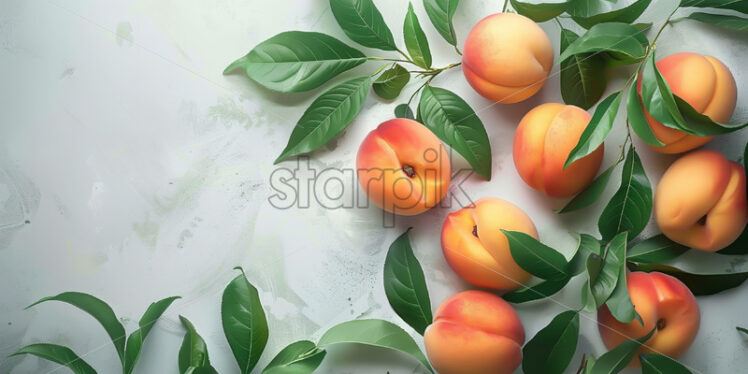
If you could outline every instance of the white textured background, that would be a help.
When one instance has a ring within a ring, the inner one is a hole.
[[[110,303],[131,332],[149,302],[171,295],[181,295],[149,335],[136,373],[176,373],[177,353],[183,334],[177,315],[188,316],[208,343],[213,364],[222,373],[238,372],[220,327],[219,304],[221,290],[236,274],[231,268],[241,264],[260,291],[270,325],[270,340],[258,369],[264,366],[283,346],[295,340],[318,337],[328,326],[357,317],[385,318],[403,325],[388,306],[381,284],[381,269],[388,244],[409,225],[415,251],[424,266],[434,308],[450,295],[467,287],[445,264],[437,236],[448,209],[434,209],[418,217],[398,219],[394,229],[383,228],[377,209],[325,210],[313,201],[309,209],[277,210],[267,203],[272,162],[286,143],[295,122],[319,91],[282,95],[267,91],[241,75],[221,76],[224,67],[263,40],[288,29],[326,32],[374,56],[395,56],[355,46],[338,27],[325,0],[206,0],[1,0],[0,5],[0,372],[23,373],[65,372],[55,365],[33,357],[4,358],[23,345],[43,341],[69,345],[102,373],[117,373],[119,364],[109,339],[94,320],[66,304],[47,303],[25,311],[24,307],[41,297],[71,290],[90,292]],[[519,180],[511,158],[512,135],[518,120],[535,104],[561,100],[558,78],[552,78],[537,96],[516,105],[494,105],[473,92],[457,69],[440,75],[432,84],[459,92],[478,112],[487,129],[493,149],[493,179],[488,183],[475,176],[464,184],[473,200],[485,196],[503,197],[522,207],[536,221],[542,240],[569,252],[575,244],[568,229],[596,234],[596,220],[603,203],[574,214],[559,216],[550,212],[565,202],[542,197]],[[697,340],[681,361],[705,373],[737,373],[748,368],[748,345],[733,327],[747,324],[748,285],[738,289],[699,299],[703,321]],[[748,109],[745,36],[686,21],[667,28],[658,45],[659,57],[681,50],[715,55],[730,67],[739,85],[738,115],[744,117]],[[366,133],[391,116],[393,108],[418,86],[413,82],[397,102],[389,103],[370,95],[361,114],[342,135],[310,159],[313,167],[354,167],[355,151]],[[423,371],[409,358],[381,350],[349,347],[331,349],[320,373],[407,373]],[[566,305],[577,308],[580,276],[555,299],[518,306],[529,339]],[[499,1],[463,1],[454,19],[461,42],[475,21],[500,9]],[[582,338],[568,372],[575,372],[583,353],[604,353],[593,314],[582,320]],[[457,61],[457,56],[433,29],[418,0],[413,4],[429,37],[436,67]],[[401,47],[405,1],[376,0]],[[653,184],[673,159],[640,146],[639,150]],[[743,131],[709,143],[733,160],[740,159],[747,132]],[[606,144],[605,166],[617,156],[624,135],[622,114]],[[675,2],[655,0],[642,21],[662,19]],[[629,72],[620,68],[611,73],[609,87],[619,88]],[[558,27],[550,21],[542,25],[558,49]],[[366,63],[342,77],[374,71],[380,64]],[[617,175],[608,186],[606,198],[617,188]],[[348,184],[345,191],[357,191],[357,184]],[[294,160],[280,166],[295,167]]]

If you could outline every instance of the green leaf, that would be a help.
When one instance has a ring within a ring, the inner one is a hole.
[[[674,95],[673,97],[680,115],[676,115],[675,117],[680,129],[690,134],[701,136],[711,136],[724,134],[736,131],[748,126],[748,122],[742,123],[730,123],[726,124],[713,121],[710,117],[700,113],[684,100],[679,97]],[[663,82],[667,83],[662,79]]]
[[[566,104],[578,106],[586,110],[592,107],[602,96],[606,86],[605,67],[605,62],[602,56],[598,54],[588,53],[578,53],[561,62],[559,71],[561,84],[560,83],[562,98]],[[560,46],[562,52],[571,44],[580,37],[572,31],[567,29],[562,29],[560,34],[561,40]]]
[[[563,278],[544,280],[532,286],[524,286],[519,289],[505,293],[502,297],[508,302],[517,304],[537,300],[546,298],[556,293],[565,287],[572,277],[568,276]]]
[[[522,232],[502,230],[501,231],[507,237],[510,247],[510,252],[515,262],[523,269],[529,273],[540,278],[549,280],[552,279],[556,280],[565,278],[569,276],[567,269],[568,263],[562,254],[554,249],[543,244],[531,236]]]
[[[409,3],[409,5],[404,24],[404,32],[405,44],[409,54],[415,64],[425,69],[429,69],[431,67],[432,59],[428,42],[425,34],[412,7],[412,3]]]
[[[590,374],[596,362],[596,360],[594,356],[590,356],[586,361],[584,361],[583,370],[580,374]],[[584,356],[583,355],[583,360],[584,360]]]
[[[262,372],[262,374],[311,374],[321,363],[326,355],[326,351],[318,348],[312,341],[301,340],[290,344],[278,353]]]
[[[288,144],[274,163],[276,164],[288,158],[313,151],[324,145],[346,128],[350,124],[360,111],[367,96],[372,83],[370,76],[362,76],[343,81],[322,94],[311,103],[297,123],[289,138]]]
[[[619,108],[621,100],[621,92],[618,91],[605,98],[597,107],[591,119],[585,128],[577,144],[570,153],[565,163],[564,168],[566,168],[576,161],[583,158],[597,150],[604,141],[611,129]]]
[[[587,269],[587,263],[589,256],[594,253],[599,256],[602,256],[600,241],[593,236],[585,234],[578,234],[578,242],[577,249],[570,263],[569,267],[571,275],[579,275]]]
[[[423,271],[420,264],[414,254],[409,241],[409,228],[390,245],[384,264],[384,287],[387,298],[394,311],[422,336],[427,326],[432,323],[432,311],[427,287]]]
[[[406,69],[396,63],[392,68],[384,71],[373,83],[373,91],[380,97],[387,100],[395,99],[400,93],[410,79],[410,74]]]
[[[350,39],[364,46],[384,50],[392,51],[397,49],[392,33],[386,24],[381,14],[375,5],[372,0],[330,0],[330,5],[333,15],[344,32]]]
[[[625,253],[627,242],[627,232],[622,232],[614,237],[606,246],[604,253],[602,265],[594,279],[590,273],[590,291],[595,303],[595,310],[604,304],[613,294],[620,277],[620,273],[625,266]]]
[[[592,374],[612,374],[617,373],[624,369],[633,358],[642,344],[651,338],[656,329],[652,329],[648,334],[637,339],[625,341],[613,349],[607,352],[598,358],[591,371]]]
[[[259,44],[246,55],[237,60],[227,67],[224,74],[240,68],[244,70],[247,76],[266,88],[281,92],[299,92],[311,90],[320,86],[339,74],[364,63],[367,59],[360,51],[352,48],[335,38],[325,34],[313,32],[289,31],[278,34]]]
[[[97,374],[94,369],[69,348],[60,345],[44,343],[27,345],[9,356],[15,356],[27,354],[33,355],[56,363],[67,367],[75,374]]]
[[[457,40],[455,31],[452,20],[458,6],[459,0],[424,0],[423,3],[425,10],[432,24],[442,37],[450,44],[456,46],[457,44]]]
[[[129,336],[126,343],[125,357],[123,371],[126,374],[131,374],[135,367],[140,356],[143,344],[147,336],[155,323],[172,303],[181,297],[176,296],[166,298],[150,304],[139,321],[139,328],[131,334]]]
[[[88,294],[76,292],[65,292],[55,296],[45,297],[30,305],[26,309],[47,301],[58,301],[66,303],[78,308],[87,313],[97,320],[106,331],[114,345],[121,362],[124,366],[125,348],[125,339],[126,333],[124,328],[109,305],[100,299]]]
[[[268,328],[266,318],[259,297],[257,289],[248,281],[241,268],[236,268],[243,272],[236,277],[228,284],[223,293],[221,305],[221,317],[224,333],[242,374],[250,373],[259,360],[268,340]]]
[[[737,326],[736,329],[737,331],[742,333],[748,335],[748,329],[741,327]]]
[[[396,118],[402,118],[415,119],[413,112],[408,104],[400,104],[395,107],[394,113]]]
[[[596,202],[603,192],[608,183],[613,171],[617,167],[618,163],[615,163],[609,167],[595,179],[589,185],[566,204],[563,208],[554,211],[555,213],[562,214],[578,210],[586,207]]]
[[[673,266],[658,264],[650,264],[629,262],[629,268],[633,271],[639,271],[650,272],[655,271],[665,273],[681,280],[691,291],[696,296],[712,295],[720,292],[740,286],[748,277],[748,270],[733,270],[728,268],[723,271],[715,271],[711,269],[702,269],[699,263],[685,270]]]
[[[579,314],[575,311],[565,311],[556,316],[549,324],[538,332],[523,348],[523,354],[522,369],[525,374],[546,374],[563,373],[570,362],[576,350],[579,333]]]
[[[629,295],[626,276],[626,252],[627,242],[626,237],[627,233],[620,233],[611,243],[610,253],[615,254],[616,260],[619,260],[618,279],[611,295],[605,303],[613,316],[619,321],[623,323],[629,323],[636,317],[643,326],[643,322],[637,312],[636,312]],[[621,239],[616,241],[619,236]]]
[[[182,316],[179,316],[180,320],[187,331],[183,339],[178,356],[178,364],[180,373],[185,373],[192,367],[197,367],[210,366],[210,362],[207,345],[201,336],[197,332],[194,326],[189,320]]]
[[[660,234],[644,240],[638,243],[628,251],[627,258],[628,261],[647,263],[660,263],[667,262],[679,256],[689,250],[689,247],[684,246],[673,241],[662,234]]]
[[[562,62],[575,54],[597,52],[608,52],[615,53],[618,60],[633,63],[642,60],[646,54],[645,46],[641,43],[641,32],[635,27],[629,24],[612,22],[614,23],[603,23],[594,26],[573,42],[560,54],[559,61]]]
[[[631,84],[629,90],[626,103],[628,123],[640,139],[649,145],[657,147],[661,147],[666,146],[654,134],[647,120],[642,108],[642,104],[637,93],[637,84]]]
[[[642,374],[689,374],[692,372],[677,361],[665,355],[649,353],[640,355],[640,359],[642,366]]]
[[[335,326],[330,329],[321,337],[318,345],[321,347],[342,343],[354,343],[396,350],[410,355],[415,358],[432,373],[434,372],[426,358],[412,337],[399,327],[387,321],[374,319],[366,319],[362,320],[355,320],[342,323]]]
[[[624,162],[621,185],[605,207],[598,221],[598,228],[604,240],[608,240],[618,233],[628,231],[630,240],[640,233],[649,221],[652,209],[652,189],[641,162],[634,148],[630,146]]]
[[[511,0],[512,8],[519,14],[527,17],[538,23],[550,20],[562,14],[573,2],[572,0],[563,0],[559,2],[558,0],[547,2],[541,2],[534,0],[527,1]]]
[[[738,31],[748,31],[748,19],[741,17],[731,15],[711,14],[700,12],[696,12],[687,16],[686,18],[702,22],[723,28]]]
[[[748,14],[748,4],[743,0],[681,0],[680,7],[704,7],[711,8],[730,9],[738,11],[744,13]]]
[[[603,256],[596,253],[590,253],[586,260],[586,266],[587,280],[586,280],[582,290],[582,300],[583,310],[591,312],[595,311],[603,304],[604,300],[599,302],[593,293],[593,286],[598,287],[603,287],[600,285],[596,285],[600,276],[604,263]],[[609,283],[611,279],[610,276],[606,276],[605,282],[600,282],[604,285],[611,288],[611,293],[614,286],[610,286]],[[617,282],[617,277],[613,279]],[[600,292],[598,289],[598,295]]]
[[[422,92],[418,109],[423,124],[427,127],[443,141],[464,157],[475,171],[489,181],[491,177],[491,148],[487,133],[481,120],[473,110],[464,100],[454,93],[448,90],[427,85]]]
[[[567,11],[577,23],[585,28],[590,28],[597,24],[605,22],[616,22],[631,23],[637,19],[645,10],[651,2],[651,0],[626,0],[610,1],[588,0],[577,0],[571,2],[571,5]]]

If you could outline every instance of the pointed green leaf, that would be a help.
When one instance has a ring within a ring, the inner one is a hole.
[[[343,81],[316,98],[300,118],[291,134],[287,145],[275,162],[276,164],[288,158],[313,151],[327,143],[347,127],[359,113],[368,94],[371,83],[371,76],[362,76]]]
[[[544,280],[531,286],[524,286],[519,289],[505,293],[502,297],[508,302],[517,304],[546,298],[560,291],[570,281],[571,277],[568,276],[563,278]]]
[[[380,97],[387,100],[395,99],[410,80],[410,74],[406,69],[396,63],[392,68],[384,71],[373,83],[373,91]]]
[[[424,0],[423,4],[427,14],[432,24],[444,39],[450,44],[456,46],[457,40],[452,20],[458,6],[459,0]]]
[[[694,7],[728,9],[735,10],[743,13],[748,14],[748,2],[741,0],[681,0],[680,7]]]
[[[469,105],[461,98],[454,93],[448,90],[427,85],[422,91],[418,111],[423,124],[427,127],[443,141],[464,157],[475,171],[489,181],[491,177],[491,148],[487,133],[481,120]]]
[[[350,39],[364,46],[378,49],[391,51],[397,49],[392,33],[386,24],[381,14],[375,5],[372,0],[330,0],[330,5],[333,15],[344,32]]]
[[[27,307],[27,309],[46,301],[58,301],[70,304],[89,314],[99,322],[106,331],[113,343],[121,362],[124,366],[125,346],[125,330],[112,309],[107,303],[91,295],[77,292],[65,292],[54,296],[43,298]]]
[[[426,69],[431,68],[432,58],[427,38],[419,23],[417,16],[414,11],[411,2],[409,5],[404,24],[404,32],[405,44],[409,54],[415,64]]]
[[[598,228],[604,240],[608,240],[620,232],[629,232],[629,240],[637,236],[644,228],[650,219],[652,208],[652,189],[641,162],[634,148],[630,145],[623,167],[621,185],[605,207],[598,221]]]
[[[691,374],[691,371],[686,368],[686,367],[670,357],[659,354],[649,353],[651,354],[646,354],[640,355],[640,359],[642,366],[642,374]]]
[[[597,298],[594,295],[592,289],[600,276],[604,263],[603,256],[596,253],[590,253],[586,260],[586,269],[587,279],[582,289],[582,305],[584,310],[590,312],[594,312],[602,305],[603,301],[598,302]],[[610,282],[610,277],[606,275],[606,281],[602,283],[607,286],[607,282]]]
[[[629,262],[629,268],[633,271],[639,271],[650,272],[655,271],[667,274],[677,278],[685,284],[695,296],[702,296],[715,294],[730,289],[740,286],[748,277],[748,270],[743,267],[740,269],[733,269],[734,265],[728,262],[722,267],[724,270],[715,270],[710,267],[703,266],[699,263],[691,265],[687,268],[683,269],[668,265],[639,263]]]
[[[512,8],[519,14],[527,17],[538,23],[550,20],[562,14],[574,2],[571,0],[551,0],[547,2],[546,1],[530,0],[521,1],[517,0],[511,0]]]
[[[180,320],[187,331],[186,332],[181,345],[178,356],[178,364],[180,373],[185,373],[192,367],[199,367],[210,366],[210,362],[207,345],[201,336],[197,332],[194,326],[189,320],[182,316],[179,316]]]
[[[687,16],[686,18],[709,24],[726,29],[738,31],[748,31],[748,19],[746,18],[731,15],[713,14],[700,12],[696,12]]]
[[[16,356],[26,354],[30,354],[67,367],[75,374],[97,374],[93,368],[70,349],[64,346],[54,344],[42,343],[27,345],[9,356]]]
[[[266,88],[281,92],[299,92],[311,90],[320,86],[339,74],[363,63],[368,59],[361,52],[328,35],[314,32],[288,31],[279,34],[261,43],[251,50],[248,54],[229,65],[224,72],[224,75],[236,69],[242,69],[247,76]]]
[[[748,329],[738,326],[736,328],[737,331],[742,333],[746,335],[748,335]]]
[[[628,93],[626,106],[628,123],[637,135],[646,143],[652,146],[659,147],[666,146],[654,134],[645,116],[640,99],[637,93],[636,84],[631,84]]]
[[[243,272],[233,279],[226,287],[223,293],[221,304],[221,317],[224,333],[242,374],[249,374],[258,362],[268,340],[268,328],[265,314],[260,301],[257,289],[250,283]]]
[[[500,231],[505,235],[509,242],[511,255],[517,264],[523,269],[529,273],[543,279],[562,279],[568,277],[568,263],[562,254],[554,249],[543,244],[531,236],[522,232],[502,230]]]
[[[314,372],[321,363],[326,354],[325,350],[320,349],[311,341],[302,340],[292,343],[279,352],[261,373],[264,374],[310,374]]]
[[[579,193],[562,208],[553,212],[561,214],[579,210],[595,203],[604,191],[615,168],[617,167],[618,163],[615,163],[609,167],[599,175],[583,190]]]
[[[154,324],[174,301],[181,297],[175,296],[166,298],[150,304],[139,321],[139,328],[131,334],[129,336],[126,343],[125,358],[123,369],[124,374],[131,374],[135,367],[140,356],[143,344]]]
[[[403,329],[387,321],[374,319],[366,319],[364,320],[355,320],[342,323],[330,328],[320,339],[318,346],[323,347],[335,344],[344,343],[354,343],[396,350],[410,355],[415,358],[432,373],[434,372],[425,356],[411,336],[406,333]]]
[[[613,349],[600,356],[594,365],[591,371],[591,374],[614,374],[619,372],[624,369],[633,358],[643,343],[650,339],[656,330],[654,328],[646,335],[637,339],[629,340],[622,343]]]
[[[647,263],[662,263],[667,262],[679,256],[689,250],[689,247],[684,246],[671,240],[662,234],[660,234],[644,240],[638,243],[628,251],[627,258],[628,261]]]
[[[561,374],[568,366],[576,350],[579,333],[579,314],[575,311],[567,311],[559,314],[545,327],[538,332],[523,348],[523,354],[522,369],[525,374]]]
[[[615,22],[613,23],[604,23],[596,25],[569,45],[560,55],[559,59],[560,63],[576,54],[595,52],[606,52],[615,53],[621,61],[630,61],[630,63],[639,61],[645,57],[646,51],[641,39],[641,32],[634,26],[628,24]]]
[[[625,251],[627,243],[627,232],[622,232],[614,237],[606,246],[604,253],[602,266],[590,286],[591,295],[594,299],[596,308],[604,304],[612,295],[620,278],[621,269],[625,267]]]
[[[409,241],[410,228],[393,242],[389,248],[384,265],[384,287],[387,298],[394,311],[422,336],[427,326],[432,323],[432,316],[430,300],[424,274],[420,264],[414,254]]]
[[[570,153],[565,163],[564,168],[566,168],[576,161],[583,158],[597,150],[603,143],[611,129],[619,108],[621,100],[621,92],[618,91],[605,98],[597,107],[592,117],[580,137],[577,144]]]
[[[618,279],[612,293],[605,303],[611,313],[615,319],[623,323],[630,323],[635,317],[643,324],[641,318],[635,310],[629,295],[627,284],[626,269],[626,232],[618,235],[624,237],[619,241],[612,240],[610,251],[615,253],[616,259],[619,260]],[[614,242],[617,248],[612,248]]]
[[[572,55],[571,57],[561,62],[559,71],[561,92],[565,104],[578,106],[586,110],[592,107],[602,96],[606,86],[605,65],[605,61],[601,55],[592,53],[582,53]],[[560,34],[561,38],[561,50],[562,52],[570,45],[580,37],[572,31],[567,29],[562,29]]]
[[[571,2],[571,5],[567,11],[577,23],[585,28],[590,28],[597,24],[605,22],[616,22],[631,23],[637,19],[645,10],[650,4],[652,0],[624,0],[610,1],[588,0],[577,0]]]

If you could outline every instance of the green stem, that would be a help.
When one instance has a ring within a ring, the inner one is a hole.
[[[554,20],[557,24],[561,30],[564,30],[564,28],[561,23],[559,19],[557,18],[559,17],[554,17]]]
[[[401,49],[397,48],[396,47],[396,51],[406,59],[408,63],[415,64],[411,58],[404,52]]]
[[[502,13],[506,13],[509,3],[509,0],[504,0],[503,8],[502,9]]]
[[[666,19],[666,20],[660,28],[656,34],[654,38],[650,44],[654,45],[666,26],[671,22],[671,18],[674,14],[679,8],[680,7],[676,7],[669,15]]]
[[[389,61],[396,62],[409,63],[413,64],[411,63],[413,62],[400,59],[385,58],[379,57],[368,57],[368,60],[377,61]]]

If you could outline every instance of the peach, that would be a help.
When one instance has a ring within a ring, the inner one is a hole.
[[[509,290],[517,288],[530,279],[531,275],[518,266],[511,255],[508,240],[500,229],[523,232],[537,239],[537,231],[531,219],[518,207],[504,200],[496,198],[483,198],[471,205],[448,215],[442,227],[441,240],[444,255],[448,263],[461,278],[475,286],[500,290]]]
[[[524,16],[511,13],[500,13],[485,17],[473,27],[466,39],[462,61],[462,69],[469,84],[481,95],[493,101],[504,103],[514,103],[522,101],[537,93],[545,83],[553,64],[553,52],[552,45],[547,35],[536,23]]]
[[[727,160],[720,152],[708,150],[700,150],[682,156],[667,169],[657,187],[654,200],[654,213],[656,221],[663,234],[674,241],[690,247],[706,251],[717,251],[729,245],[739,237],[748,221],[748,210],[746,200],[746,176],[744,168],[735,162]]]
[[[436,311],[432,324],[426,330],[424,336],[426,352],[434,368],[441,374],[510,374],[520,366],[522,359],[522,348],[525,338],[525,332],[519,316],[508,303],[496,295],[483,291],[472,290],[459,293],[447,299]]]
[[[639,338],[648,334],[652,329],[657,328],[652,337],[643,344],[635,358],[628,366],[635,367],[640,367],[639,354],[650,353],[654,352],[676,358],[680,356],[690,347],[698,332],[700,323],[700,314],[697,302],[690,290],[680,281],[672,276],[657,272],[648,273],[642,272],[627,273],[627,284],[630,297],[635,309],[642,319],[644,326],[636,319],[628,323],[622,323],[615,319],[605,305],[598,310],[598,326],[603,342],[608,349],[612,349],[628,339]]]
[[[699,112],[709,117],[714,121],[724,123],[728,122],[736,106],[737,94],[737,88],[736,83],[730,71],[724,64],[714,57],[685,52],[671,55],[659,60],[656,64],[658,69],[669,85],[673,93],[686,101]],[[685,152],[699,147],[707,143],[713,137],[700,137],[667,127],[656,120],[644,109],[645,116],[654,134],[665,146],[651,148],[662,153],[672,154]],[[638,89],[641,94],[641,86],[639,82]]]
[[[450,183],[450,162],[447,151],[439,139],[423,125],[410,119],[399,118],[384,122],[366,136],[358,150],[357,159],[358,178],[361,186],[371,201],[386,211],[402,215],[413,215],[421,213],[438,204],[446,194]]]
[[[529,186],[552,197],[566,197],[574,195],[579,192],[592,182],[602,162],[604,151],[604,145],[600,145],[595,151],[585,157],[574,162],[564,169],[564,165],[570,153],[579,140],[591,117],[587,112],[576,106],[553,103],[547,103],[535,107],[522,118],[514,137],[513,152],[514,163],[520,176]]]

